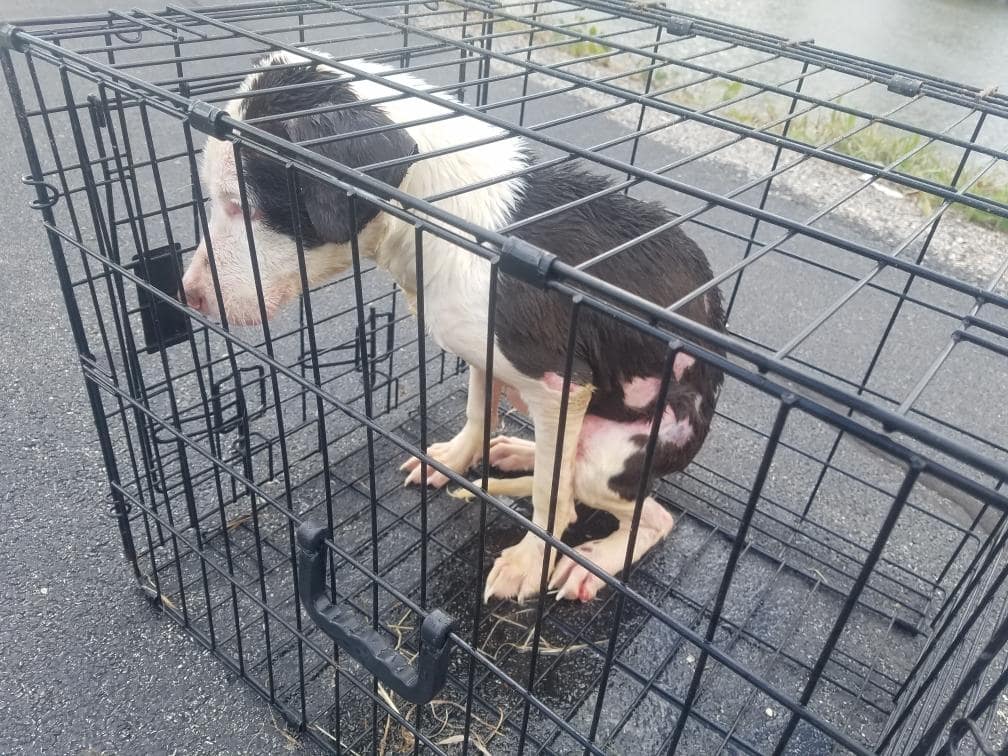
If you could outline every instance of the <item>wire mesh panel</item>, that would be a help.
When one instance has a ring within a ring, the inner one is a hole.
[[[2,29],[2,63],[27,153],[27,183],[54,257],[109,480],[108,507],[141,590],[276,708],[314,746],[333,752],[630,753],[993,753],[1005,747],[1008,722],[1005,592],[1005,392],[1008,382],[1006,97],[820,48],[653,7],[596,0],[497,4],[380,1],[252,3],[17,22]],[[597,404],[607,389],[597,364],[647,353],[653,369],[618,389],[636,424],[634,473],[621,485],[620,506],[587,506],[583,480],[614,448]],[[671,242],[700,256],[695,280],[673,265],[637,289],[621,285],[646,246]],[[494,193],[568,184],[573,176],[591,191],[544,196],[536,211],[492,213]],[[510,368],[551,344],[555,370],[535,376],[550,392],[499,387]],[[453,177],[442,167],[459,158],[491,166],[484,181]],[[475,427],[461,461],[437,444]],[[510,589],[516,543],[533,556]],[[665,275],[689,285],[664,298],[652,294]],[[515,312],[528,301],[535,327],[516,334]],[[689,450],[689,467],[664,459],[670,445]],[[585,356],[599,343],[633,348]],[[324,124],[353,122],[354,127],[313,135]],[[201,265],[206,288],[184,284]],[[452,135],[439,149],[420,135]],[[406,476],[447,486],[403,486]],[[585,438],[606,440],[594,458]],[[683,394],[698,375],[708,388]],[[367,160],[390,145],[404,151]]]

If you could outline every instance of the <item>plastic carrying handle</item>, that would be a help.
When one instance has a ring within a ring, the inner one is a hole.
[[[325,550],[323,546],[328,530],[307,520],[297,529],[299,582],[301,601],[316,624],[344,650],[387,687],[409,702],[422,705],[431,701],[444,685],[452,646],[448,641],[455,622],[447,614],[437,609],[431,611],[421,623],[421,649],[414,665],[409,662],[356,611],[337,607],[329,600],[325,586]]]

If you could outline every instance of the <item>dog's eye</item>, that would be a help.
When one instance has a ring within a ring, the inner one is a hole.
[[[233,200],[224,200],[223,204],[224,210],[228,217],[237,218],[241,218],[243,214],[242,206],[237,202]],[[262,211],[257,208],[250,211],[250,220],[254,221],[259,220],[262,216]]]

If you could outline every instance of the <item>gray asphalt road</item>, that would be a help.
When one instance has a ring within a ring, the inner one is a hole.
[[[276,753],[292,746],[268,708],[181,631],[146,607],[122,559],[116,529],[105,513],[106,483],[49,255],[22,187],[9,183],[0,211],[0,335],[0,474],[3,480],[3,517],[0,529],[0,604],[5,608],[0,635],[0,753]],[[776,263],[757,270],[738,306],[737,332],[780,344],[818,310],[836,282],[803,268]],[[854,362],[863,361],[885,305],[866,296],[863,307],[851,309],[801,351],[802,357],[844,372]],[[947,330],[927,328],[926,316],[910,312],[899,326],[909,347],[888,357],[879,369],[877,388],[896,394],[941,347]],[[841,484],[815,515],[823,522],[865,541],[880,510],[866,501],[844,496]],[[724,434],[706,450],[706,460],[754,459],[760,451],[752,439]],[[0,119],[0,149],[8,177],[23,172],[23,151],[11,117]],[[698,184],[733,187],[745,178],[696,165],[685,175]],[[788,479],[802,474],[798,459],[776,468],[768,486],[784,498],[793,490]],[[909,526],[894,548],[897,561],[930,535],[925,526]],[[942,374],[963,392],[980,391],[965,363]],[[765,419],[765,407],[742,395],[729,399],[739,416]],[[879,460],[866,460],[845,449],[844,460],[885,480],[890,473]],[[990,429],[1002,407],[985,406],[968,419],[970,426]],[[599,121],[598,132],[568,136],[589,143],[615,135],[621,127]],[[67,3],[34,3],[31,14],[68,13]],[[796,200],[785,209],[797,218],[811,215],[816,206]],[[788,301],[771,322],[756,315],[767,312],[767,301]],[[938,551],[915,557],[925,573],[942,558]],[[0,2],[0,17],[25,15],[24,6]],[[796,431],[793,443],[820,446],[823,439]],[[739,250],[724,248],[714,268],[727,266]],[[655,161],[668,147],[649,142],[642,149],[658,151],[643,161]],[[937,413],[949,414],[946,395],[933,397]],[[100,9],[103,2],[76,2],[73,10]],[[698,239],[716,246],[716,236],[697,230]],[[857,238],[859,229],[844,225],[836,230]],[[808,255],[828,254],[808,244]],[[883,249],[891,240],[868,239]]]
[[[141,753],[279,753],[289,745],[277,727],[269,709],[182,632],[147,608],[122,558],[115,524],[103,512],[107,487],[59,290],[36,214],[27,207],[28,194],[11,178],[26,172],[23,148],[7,106],[0,120],[0,151],[5,177],[0,213],[0,422],[0,606],[0,754]],[[97,11],[110,6],[105,2],[0,2],[1,18]],[[151,9],[164,3],[141,2],[130,4]]]

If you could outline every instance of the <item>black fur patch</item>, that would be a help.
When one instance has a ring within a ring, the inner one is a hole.
[[[664,343],[585,307],[579,315],[573,381],[596,386],[588,413],[621,422],[654,417],[655,406],[633,409],[625,406],[622,384],[636,377],[661,377],[668,352]],[[577,265],[670,221],[674,216],[662,207],[615,192],[517,229],[513,234],[550,252],[566,263]],[[500,278],[496,329],[498,345],[508,360],[523,372],[537,378],[548,372],[563,373],[572,306],[570,299],[504,275]],[[595,276],[654,303],[667,307],[712,278],[711,268],[702,250],[677,226],[630,247],[589,269]],[[669,388],[667,404],[679,419],[689,417],[695,433],[684,448],[659,442],[649,478],[685,468],[702,444],[708,430],[723,375],[719,369],[698,360]],[[540,169],[531,173],[513,220],[525,219],[607,188],[609,181],[568,165]],[[724,319],[719,290],[714,289],[680,309],[681,314],[701,324],[723,331]],[[641,452],[628,459],[625,471],[610,481],[610,487],[624,498],[634,499],[641,478],[646,435],[639,436]]]
[[[264,70],[257,76],[250,96],[243,103],[243,118],[251,119],[310,110],[329,105],[348,105],[358,101],[349,85],[335,72],[319,69],[314,63]],[[302,176],[300,225],[305,248],[311,248],[327,242],[344,243],[378,214],[378,208],[368,203],[358,202],[356,225],[351,223],[346,193],[324,181]],[[299,142],[357,132],[391,125],[392,121],[378,107],[361,104],[335,111],[310,114],[258,124],[260,128],[284,139]],[[285,168],[281,163],[250,151],[242,165],[256,207],[262,211],[264,223],[279,232],[294,237],[296,227],[292,215]],[[415,154],[418,147],[405,130],[401,128],[310,146],[312,150],[353,169]],[[408,164],[370,170],[371,176],[396,188],[401,184],[408,169]],[[287,90],[253,94],[258,90],[272,89],[296,84]]]

